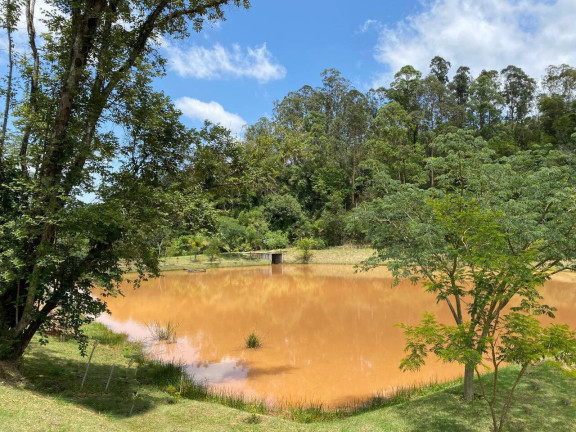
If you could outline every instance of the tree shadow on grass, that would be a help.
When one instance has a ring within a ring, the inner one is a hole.
[[[137,368],[135,364],[128,368],[128,359],[122,364],[115,364],[107,391],[105,390],[112,368],[112,363],[108,364],[93,361],[89,368],[87,377],[82,390],[81,385],[89,358],[70,359],[59,356],[57,351],[45,347],[35,348],[24,359],[22,370],[25,380],[24,387],[37,393],[85,407],[98,413],[119,417],[144,413],[159,405],[174,402],[171,396],[160,391],[159,387],[177,382],[179,378],[179,373],[176,367],[161,370],[164,366],[145,365]],[[150,384],[155,383],[155,388]]]
[[[482,431],[487,429],[484,425],[488,415],[484,405],[483,401],[478,400],[471,404],[465,402],[461,396],[458,388],[456,388],[423,398],[414,400],[409,403],[397,406],[396,410],[399,415],[404,418],[414,431],[470,432]]]

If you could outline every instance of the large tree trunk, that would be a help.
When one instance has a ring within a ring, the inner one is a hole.
[[[464,387],[463,394],[465,400],[470,402],[474,400],[474,373],[475,369],[473,365],[466,365],[465,368],[464,378],[464,382],[463,387]]]
[[[37,331],[47,319],[49,314],[55,309],[60,299],[59,293],[54,293],[52,297],[46,301],[42,307],[31,314],[22,315],[24,309],[21,305],[3,308],[0,315],[0,361],[19,362],[26,349]],[[8,303],[13,303],[15,299],[8,290],[8,297],[4,296],[1,300],[4,301],[8,298]],[[16,318],[20,316],[20,319]]]

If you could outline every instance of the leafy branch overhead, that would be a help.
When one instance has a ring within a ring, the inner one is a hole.
[[[8,1],[2,27],[9,30],[9,39],[15,34],[14,18],[23,13],[26,20],[27,51],[18,53],[18,62],[14,61],[11,51],[7,101],[0,145],[0,168],[2,213],[0,217],[0,338],[0,358],[18,359],[34,335],[57,313],[81,336],[80,324],[106,309],[103,301],[90,295],[96,283],[104,289],[104,295],[114,294],[124,271],[123,263],[129,262],[143,277],[147,272],[158,274],[157,256],[150,240],[156,226],[169,217],[170,196],[162,187],[174,182],[176,174],[185,168],[195,135],[180,124],[179,115],[168,98],[152,89],[151,79],[162,74],[165,62],[157,50],[160,39],[190,37],[190,30],[200,31],[204,22],[224,19],[226,7],[249,7],[248,1],[232,0],[178,1],[152,1],[97,0],[48,2],[45,21],[48,31],[40,36],[36,30],[38,9],[33,1]],[[115,131],[113,124],[124,128],[122,132]],[[92,203],[81,197],[94,196]]]

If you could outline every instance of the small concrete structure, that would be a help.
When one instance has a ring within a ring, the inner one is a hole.
[[[272,264],[282,264],[283,262],[283,253],[279,252],[255,252],[250,254],[253,256],[256,255],[257,259],[269,260]]]

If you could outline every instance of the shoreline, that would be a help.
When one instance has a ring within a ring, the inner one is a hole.
[[[460,398],[461,386],[460,380],[401,390],[394,397],[369,399],[337,409],[328,409],[321,404],[284,406],[272,410],[256,399],[246,400],[226,394],[209,393],[204,386],[182,379],[181,367],[147,360],[140,355],[139,344],[127,341],[125,335],[113,333],[102,325],[92,324],[87,327],[91,349],[95,339],[99,340],[84,390],[79,389],[88,359],[79,355],[75,342],[51,337],[49,347],[41,346],[36,339],[24,361],[21,380],[12,384],[0,382],[0,421],[10,428],[18,422],[21,430],[48,430],[78,430],[151,431],[160,432],[182,428],[189,430],[246,430],[285,431],[380,430],[385,423],[390,432],[412,430],[410,424],[427,425],[426,431],[449,431],[441,420],[446,405],[453,414],[451,420],[473,432],[485,431],[488,426],[484,402],[480,400],[473,404],[466,403]],[[574,371],[566,371],[552,362],[544,362],[530,369],[528,382],[523,383],[516,396],[519,400],[512,422],[517,416],[519,424],[535,426],[531,430],[562,432],[569,430],[558,426],[548,429],[540,428],[541,422],[555,410],[553,415],[566,427],[573,420],[573,391],[576,386]],[[79,415],[93,422],[93,426],[75,427]],[[504,381],[509,380],[515,371],[513,366],[501,370]],[[538,414],[539,404],[546,405],[546,415]],[[111,375],[110,388],[103,389]],[[523,404],[531,407],[531,411],[525,411]],[[12,411],[21,412],[20,416],[12,415]],[[35,429],[26,429],[26,425],[34,425]],[[189,422],[192,413],[195,423]],[[551,405],[551,400],[561,401]],[[90,412],[99,413],[95,418]]]

